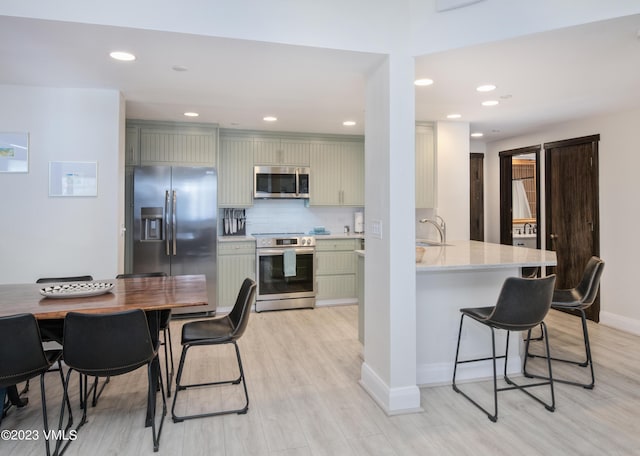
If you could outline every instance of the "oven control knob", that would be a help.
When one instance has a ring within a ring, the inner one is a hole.
[[[302,238],[302,245],[306,245],[307,242],[307,238]]]

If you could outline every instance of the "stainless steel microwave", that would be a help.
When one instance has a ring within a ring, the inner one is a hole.
[[[310,169],[305,167],[254,166],[254,198],[299,198],[297,199],[309,198]]]

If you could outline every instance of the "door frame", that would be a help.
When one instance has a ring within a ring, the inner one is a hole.
[[[555,233],[552,226],[553,208],[553,204],[550,197],[553,191],[552,178],[551,154],[553,149],[581,145],[591,145],[591,180],[590,184],[593,197],[592,246],[592,255],[600,256],[599,179],[599,146],[600,134],[544,143],[543,147],[545,151],[545,231],[546,249],[551,250],[553,245],[551,236]],[[596,299],[592,306],[586,310],[587,318],[596,322],[599,322],[600,304],[600,292],[599,291]],[[579,314],[576,312],[567,311],[570,313]]]
[[[499,152],[500,166],[500,243],[506,245],[513,245],[513,234],[512,230],[513,224],[512,166],[513,156],[529,154],[535,154],[536,160],[536,174],[535,178],[536,184],[536,217],[538,229],[536,231],[536,248],[540,249],[541,245],[540,228],[541,215],[540,192],[540,159],[541,145],[533,145]]]

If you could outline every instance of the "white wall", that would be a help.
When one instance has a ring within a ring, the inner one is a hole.
[[[637,260],[640,256],[640,243],[635,241],[634,231],[640,224],[640,205],[637,200],[640,190],[640,181],[636,172],[640,165],[640,139],[636,133],[640,124],[640,109],[634,111],[611,114],[557,125],[538,133],[493,143],[487,144],[486,167],[486,233],[490,241],[499,243],[499,169],[498,152],[505,150],[595,134],[600,134],[599,153],[600,253],[606,264],[601,285],[601,323],[610,325],[640,334],[640,308],[637,304],[633,285],[637,275]],[[541,188],[541,199],[544,199],[544,188]],[[541,176],[542,187],[545,179]],[[538,225],[545,226],[542,220]]]
[[[0,232],[0,283],[30,283],[41,277],[91,274],[96,278],[113,278],[117,272],[119,261],[119,223],[122,219],[121,175],[119,162],[121,99],[117,91],[97,90],[34,88],[17,86],[0,86],[0,124],[3,131],[29,132],[29,172],[22,174],[0,174],[0,192],[3,196]],[[98,163],[98,197],[48,197],[48,171],[49,161],[94,161]]]

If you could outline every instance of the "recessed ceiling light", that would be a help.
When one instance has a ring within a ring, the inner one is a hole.
[[[112,59],[123,61],[132,61],[136,59],[135,55],[132,54],[128,52],[120,51],[114,51],[109,54]]]
[[[357,122],[353,121],[348,120],[350,121],[345,121],[343,122],[343,126],[355,126]]]
[[[453,113],[455,114],[451,114],[447,115],[447,118],[450,119],[458,119],[462,117],[462,115],[461,114]]]
[[[199,113],[193,112],[186,112],[185,111],[184,116],[191,117],[198,117],[199,115]]]
[[[476,88],[477,91],[482,92],[488,92],[492,91],[496,89],[496,86],[491,84],[484,84],[486,85],[481,85]]]
[[[417,86],[428,86],[433,84],[435,82],[431,79],[425,78],[421,78],[423,79],[418,79],[414,81],[414,84]]]
[[[181,72],[188,71],[188,69],[186,66],[180,65],[173,65],[172,68],[174,71]]]
[[[483,133],[481,132],[474,132],[473,134],[472,132],[470,136],[475,138],[482,137],[483,135]]]
[[[499,101],[495,100],[490,100],[482,102],[482,106],[495,106],[499,104]]]
[[[277,117],[273,116],[266,116],[262,119],[265,121],[269,122],[273,122],[277,121]]]

